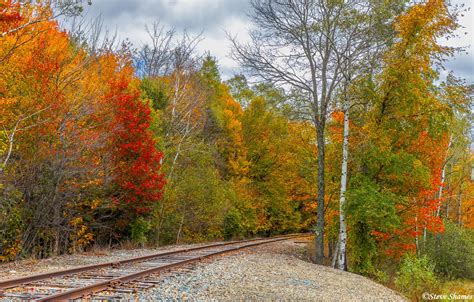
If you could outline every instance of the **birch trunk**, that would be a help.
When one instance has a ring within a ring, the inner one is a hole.
[[[451,148],[453,136],[452,134],[449,141],[448,147],[446,151],[446,155],[444,164],[442,170],[441,180],[438,192],[438,196],[439,204],[437,208],[436,215],[438,217],[440,216],[441,202],[443,201],[441,201],[445,179],[446,170],[447,160],[448,162],[449,149]]]
[[[416,215],[415,220],[415,229],[416,235],[415,239],[416,251],[416,255],[419,256],[420,251],[418,235],[418,218]]]
[[[425,221],[425,225],[423,229],[423,248],[427,247],[426,246],[427,234],[426,222]]]
[[[457,224],[460,226],[462,226],[462,183],[461,181],[460,187],[457,198]]]
[[[179,243],[180,238],[181,234],[184,221],[184,215],[183,213],[179,228],[176,239],[176,245],[180,244]]]
[[[442,171],[441,180],[438,191],[438,200],[439,204],[437,208],[436,215],[438,217],[440,216],[440,212],[442,200],[443,187],[445,180],[445,169],[446,165],[444,165]]]
[[[349,143],[349,107],[346,100],[346,102],[344,105],[344,131],[343,144],[342,148],[343,148],[341,180],[340,195],[340,217],[339,244],[339,248],[337,265],[339,270],[345,270],[346,266],[345,262],[346,256],[346,246],[347,236],[345,216],[344,208],[345,202],[345,198],[347,186],[348,163]]]
[[[336,245],[333,257],[332,258],[332,262],[331,267],[334,268],[336,267],[337,260],[339,252],[339,239],[336,243]]]

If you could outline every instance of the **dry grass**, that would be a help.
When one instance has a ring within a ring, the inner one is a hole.
[[[110,249],[107,247],[102,246],[94,245],[91,249],[86,252],[80,253],[84,255],[99,256],[109,256],[110,254]]]
[[[315,263],[316,247],[315,239],[316,238],[312,237],[310,238],[306,238],[303,240],[307,241],[306,247],[308,255],[308,261]],[[332,262],[332,257],[325,257],[323,263],[323,265],[327,266],[331,266]],[[329,251],[327,245],[325,248],[325,255],[328,255]]]
[[[452,293],[462,295],[474,295],[474,280],[456,280],[452,281],[449,281],[443,284],[443,293],[446,294],[450,294]]]

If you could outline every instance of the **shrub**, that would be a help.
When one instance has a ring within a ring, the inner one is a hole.
[[[422,252],[434,261],[436,273],[443,277],[451,279],[461,278],[474,279],[474,231],[469,229],[458,226],[449,220],[444,221],[445,227],[445,233],[434,235],[428,237],[425,248]]]
[[[407,296],[409,298],[414,301],[421,301],[423,292],[429,292],[433,293],[439,291],[439,284],[434,271],[434,265],[427,256],[418,257],[411,255],[406,255],[402,260],[395,282],[396,289]]]
[[[391,232],[399,226],[400,220],[396,213],[396,203],[397,197],[392,193],[370,179],[362,175],[356,175],[351,179],[350,188],[347,195],[348,199],[346,205],[347,220],[348,226],[351,230],[349,233],[349,244],[351,247],[348,254],[349,258],[350,270],[360,274],[373,277],[377,274],[375,264],[380,256],[380,246],[373,232],[380,232],[387,233]]]
[[[230,209],[232,210],[229,210],[224,219],[224,239],[227,240],[234,238],[237,238],[242,236],[243,229],[242,226],[242,217],[239,211],[235,209]]]
[[[22,251],[21,242],[21,235],[24,229],[23,216],[21,205],[21,196],[19,192],[15,190],[8,192],[4,192],[0,182],[0,262],[15,260]]]
[[[143,218],[144,217],[139,217],[130,224],[130,233],[132,241],[136,244],[144,245],[147,241],[147,235],[146,237],[147,232],[149,232],[151,227],[150,223]]]

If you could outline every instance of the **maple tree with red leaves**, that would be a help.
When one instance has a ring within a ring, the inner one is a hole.
[[[156,149],[156,142],[149,130],[151,119],[149,106],[140,99],[140,92],[137,90],[133,91],[129,91],[129,83],[126,79],[122,78],[117,81],[111,82],[110,87],[111,93],[107,96],[113,103],[115,110],[114,127],[112,139],[112,144],[115,149],[115,153],[114,157],[115,165],[116,182],[123,191],[123,195],[120,196],[120,200],[128,207],[132,209],[138,214],[142,214],[150,212],[162,196],[162,190],[165,183],[164,177],[160,171],[163,154]]]

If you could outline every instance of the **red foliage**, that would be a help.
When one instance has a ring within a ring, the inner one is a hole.
[[[440,233],[444,232],[444,225],[442,219],[436,216],[436,212],[441,202],[438,193],[439,187],[445,185],[441,183],[441,173],[449,143],[447,134],[440,138],[432,138],[426,131],[422,131],[417,139],[412,141],[408,149],[411,153],[416,154],[424,161],[424,165],[429,168],[430,174],[430,181],[429,186],[423,185],[412,187],[417,194],[411,197],[412,203],[398,208],[405,214],[401,215],[402,221],[402,228],[397,230],[390,234],[375,234],[380,242],[389,242],[386,253],[394,258],[398,258],[407,252],[413,252],[416,250],[415,239],[420,237],[425,229],[432,233]],[[438,148],[441,144],[442,148]]]
[[[0,3],[0,22],[16,22],[21,20],[22,18],[19,11],[20,7],[19,3],[14,4],[11,0],[2,0]]]
[[[122,190],[121,200],[138,214],[149,212],[153,207],[162,197],[162,190],[165,183],[164,177],[160,172],[163,154],[156,149],[154,140],[149,130],[151,119],[151,112],[148,106],[141,101],[139,97],[139,91],[128,91],[129,81],[123,77],[117,81],[112,81],[110,85],[111,91],[108,98],[114,102],[115,109],[114,128],[112,143],[115,149],[115,154],[114,158],[115,166],[116,182]]]

